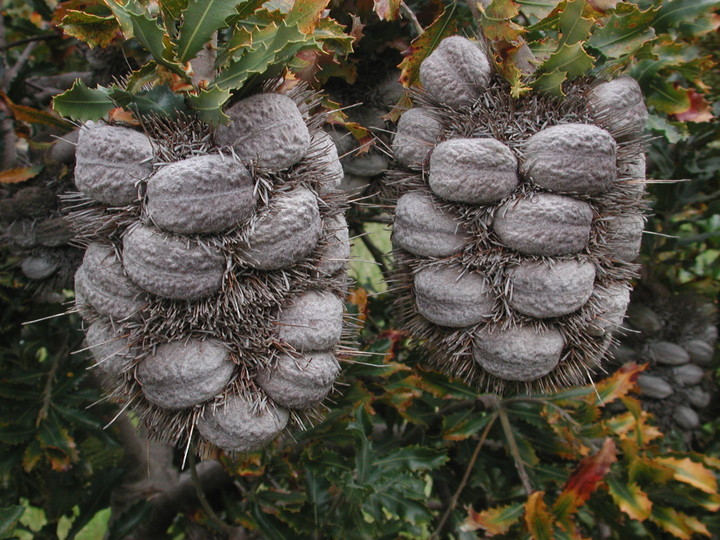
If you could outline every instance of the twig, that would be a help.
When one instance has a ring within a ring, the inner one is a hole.
[[[493,415],[481,436],[474,450],[462,479],[440,521],[436,529],[431,536],[429,540],[438,539],[446,523],[456,506],[460,496],[467,484],[475,464],[479,456],[480,451],[485,442],[490,431],[498,417],[498,410]]]
[[[500,405],[497,410],[501,423],[501,425],[507,441],[511,455],[512,456],[522,484],[525,491],[528,496],[532,495],[533,489],[530,480],[520,455],[518,446],[512,431],[508,415],[504,408]]]
[[[371,254],[373,258],[377,263],[386,282],[388,282],[390,276],[390,272],[384,258],[384,254],[368,237],[360,227],[356,225],[352,225],[351,227],[353,234],[359,236],[365,246]]]
[[[69,352],[68,341],[67,335],[65,337],[63,343],[58,352],[52,356],[52,364],[48,374],[45,386],[43,392],[43,400],[41,408],[36,419],[36,427],[40,425],[42,421],[47,418],[52,396],[53,384],[56,375],[64,356]]]
[[[3,88],[8,88],[13,80],[28,61],[33,51],[37,46],[37,42],[30,42],[20,55],[14,65],[10,69],[6,71],[3,77]]]
[[[196,467],[196,450],[194,442],[189,454],[189,462],[192,482],[200,505],[208,516],[211,522],[215,524],[220,530],[232,538],[237,533],[236,529],[223,521],[217,514],[210,505],[199,479]]]
[[[55,33],[48,33],[21,39],[4,45],[0,45],[0,50],[7,50],[17,46],[22,45],[29,43],[41,41],[46,41],[54,39],[59,39],[62,37]]]
[[[405,15],[412,23],[418,35],[418,36],[423,34],[424,30],[422,26],[419,22],[413,11],[409,7],[404,0],[401,0],[400,9]]]

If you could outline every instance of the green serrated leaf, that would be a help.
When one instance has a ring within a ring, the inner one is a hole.
[[[573,0],[566,3],[565,7],[559,16],[559,29],[562,34],[561,45],[565,44],[572,45],[587,39],[594,24],[593,20],[582,17],[583,11],[587,4],[586,0]]]
[[[689,133],[686,124],[682,123],[672,123],[665,118],[654,114],[648,114],[647,128],[652,131],[661,133],[662,135],[669,143],[674,144],[689,138]]]
[[[177,56],[180,62],[186,62],[194,57],[197,53],[211,38],[216,31],[227,26],[226,19],[237,13],[236,6],[246,3],[241,0],[190,0],[186,8],[183,12],[183,22],[180,29],[177,47]]]
[[[132,93],[140,92],[146,85],[152,85],[157,79],[157,63],[151,61],[140,68],[132,72],[125,86],[125,90]]]
[[[98,87],[94,89],[88,88],[82,81],[78,79],[71,88],[53,99],[53,109],[60,115],[80,121],[98,120],[104,117],[115,105],[109,95],[110,90],[103,87]]]
[[[653,40],[656,35],[652,25],[657,13],[651,8],[642,12],[637,6],[629,4],[620,4],[602,28],[597,29],[589,40],[588,45],[599,51],[608,58],[617,58],[633,54],[645,44]]]
[[[410,471],[414,471],[435,469],[441,466],[448,461],[448,457],[444,452],[421,446],[407,446],[393,451],[374,461],[373,467],[381,468],[385,470],[402,469]]]
[[[586,74],[594,67],[594,60],[584,49],[582,43],[576,43],[572,45],[563,45],[546,61],[541,65],[541,69],[547,73],[551,73],[555,71],[565,72],[570,78],[575,78]]]
[[[166,33],[157,20],[149,17],[145,14],[130,13],[132,23],[134,36],[152,55],[155,60],[159,63],[164,63],[165,59],[164,57],[166,49],[164,40]]]
[[[720,6],[720,0],[672,0],[667,2],[663,2],[657,12],[653,25],[657,33],[666,33],[672,28],[703,17],[707,17],[712,11]]]
[[[183,96],[173,93],[171,89],[165,85],[159,85],[148,90],[134,94],[123,90],[117,89],[112,90],[111,97],[119,106],[140,116],[144,116],[155,115],[168,118],[175,118],[178,112],[186,110],[185,102]]]
[[[106,47],[114,40],[120,29],[119,25],[115,17],[111,15],[103,17],[88,13],[75,10],[68,10],[60,25],[65,33],[86,43],[92,48],[97,47]]]
[[[218,125],[226,121],[230,118],[222,112],[222,108],[231,95],[231,91],[215,86],[207,90],[201,90],[198,95],[190,95],[188,98],[192,108],[201,120],[213,125]]]
[[[238,60],[231,63],[227,69],[220,73],[210,86],[216,86],[223,89],[230,90],[241,88],[251,75],[261,75],[274,65],[281,65],[301,49],[307,46],[317,46],[316,42],[304,34],[295,26],[290,26],[282,23],[276,27],[271,29],[270,35],[265,36],[260,45],[255,48],[257,42],[253,42],[253,49],[247,51]]]
[[[562,86],[567,77],[567,73],[564,71],[557,70],[548,73],[544,73],[535,80],[532,85],[535,90],[547,93],[558,97],[562,97],[565,95],[562,89]]]
[[[130,3],[128,2],[122,4],[116,0],[103,0],[104,2],[112,12],[122,32],[127,39],[133,38],[133,25],[131,15],[128,9]]]
[[[617,506],[631,518],[639,521],[643,521],[651,516],[652,508],[652,503],[648,497],[640,488],[636,483],[626,483],[619,480],[611,475],[605,478],[608,485],[608,492]]]
[[[173,19],[180,19],[182,12],[186,9],[188,4],[188,0],[160,0],[159,3],[163,10]]]
[[[346,55],[353,52],[353,44],[354,38],[345,32],[345,27],[333,19],[329,18],[322,18],[316,25],[312,35],[317,41],[326,45],[326,49],[328,49],[342,55]]]
[[[534,17],[540,20],[544,19],[559,5],[562,0],[516,0],[516,3],[520,6],[520,10],[525,16]]]
[[[11,538],[20,519],[25,511],[25,507],[20,505],[4,507],[0,508],[0,538],[4,539]]]

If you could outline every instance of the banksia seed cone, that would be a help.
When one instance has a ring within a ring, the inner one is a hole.
[[[582,81],[570,84],[564,100],[536,93],[515,100],[481,48],[464,37],[448,37],[420,64],[421,89],[413,89],[414,107],[401,116],[392,146],[397,164],[388,181],[388,189],[397,200],[393,236],[399,308],[410,331],[430,347],[432,364],[481,388],[501,392],[505,389],[548,390],[588,381],[589,371],[601,363],[626,310],[643,228],[644,157],[641,132],[647,115],[638,85],[628,77],[605,83]]]
[[[292,418],[302,425],[331,391],[340,371],[338,357],[349,328],[344,323],[345,265],[350,253],[336,151],[321,128],[322,115],[309,113],[316,103],[313,94],[295,90],[292,96],[268,93],[247,97],[229,109],[230,122],[214,131],[198,120],[148,120],[143,132],[113,125],[88,125],[81,134],[77,149],[76,184],[82,191],[73,202],[83,207],[69,214],[81,240],[88,246],[76,279],[76,306],[87,323],[87,343],[115,396],[135,406],[155,437],[177,443],[199,436],[201,452],[258,450],[274,439]]]
[[[628,310],[626,324],[632,331],[623,336],[619,346],[613,348],[614,365],[619,366],[627,362],[648,363],[648,367],[637,379],[643,406],[652,412],[663,427],[678,429],[688,434],[700,427],[702,414],[713,398],[712,363],[718,336],[716,314],[712,305],[701,299],[687,295],[679,295],[650,302],[633,301]]]

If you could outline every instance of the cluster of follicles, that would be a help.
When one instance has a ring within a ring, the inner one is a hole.
[[[75,279],[76,305],[86,324],[86,341],[113,397],[135,409],[155,437],[172,442],[198,441],[200,452],[259,450],[279,435],[293,419],[300,423],[313,418],[337,379],[348,333],[343,301],[347,286],[346,265],[350,248],[342,194],[337,190],[343,174],[334,145],[321,128],[323,117],[312,113],[317,98],[300,90],[294,94],[261,93],[239,101],[228,110],[229,122],[214,129],[194,118],[146,122],[142,129],[103,124],[85,125],[78,142],[75,178],[77,189],[70,218],[87,251]]]
[[[388,178],[389,191],[397,198],[393,235],[399,308],[408,327],[419,342],[427,344],[432,364],[481,388],[493,390],[548,390],[588,381],[591,370],[601,363],[625,314],[644,224],[642,195],[646,176],[642,134],[647,115],[640,89],[634,80],[624,77],[609,82],[581,81],[566,86],[564,99],[535,93],[514,99],[507,84],[495,73],[485,52],[475,43],[462,37],[446,38],[420,66],[421,87],[413,92],[415,107],[403,113],[393,143],[397,169]]]

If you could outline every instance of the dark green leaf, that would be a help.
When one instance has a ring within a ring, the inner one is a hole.
[[[529,17],[534,17],[541,20],[548,16],[560,3],[563,0],[516,0],[516,2],[520,7],[520,11],[525,15]]]
[[[222,110],[223,106],[231,96],[230,90],[224,89],[215,86],[208,90],[201,90],[198,95],[190,95],[188,98],[192,108],[197,114],[199,118],[208,123],[214,125],[218,125],[225,122],[228,118]]]
[[[246,3],[241,0],[190,0],[183,14],[183,22],[179,34],[177,45],[177,56],[180,62],[184,63],[193,58],[205,43],[209,42],[215,32],[226,26],[226,19],[236,13],[236,6]]]
[[[620,4],[602,28],[597,29],[589,40],[588,45],[599,51],[605,56],[611,58],[617,58],[634,53],[646,43],[654,39],[656,34],[652,26],[656,13],[652,8],[642,12],[637,6],[630,4]]]
[[[534,81],[533,86],[534,90],[545,92],[558,97],[562,97],[564,94],[562,90],[562,85],[565,81],[567,77],[567,73],[564,71],[556,70],[548,73],[544,73]]]
[[[672,0],[667,2],[663,2],[658,11],[653,24],[657,33],[666,33],[671,28],[696,19],[709,16],[712,11],[720,6],[720,0]]]
[[[169,118],[174,118],[178,112],[186,110],[185,100],[183,96],[173,93],[171,89],[165,85],[158,85],[149,90],[136,94],[117,89],[112,91],[111,96],[118,105],[140,116],[156,115]]]
[[[98,87],[94,89],[90,89],[79,78],[72,87],[67,91],[57,96],[53,100],[53,109],[61,115],[80,121],[97,120],[102,118],[116,105],[109,96],[110,90],[103,87]]]
[[[400,448],[375,460],[372,466],[386,470],[399,469],[404,469],[410,471],[437,469],[447,462],[448,458],[444,452],[425,447],[417,446],[408,446]]]
[[[574,78],[587,74],[594,64],[593,58],[587,54],[581,43],[576,43],[572,45],[562,45],[547,61],[543,63],[541,67],[545,72],[550,73],[554,71],[560,71],[566,73],[569,77]]]
[[[134,504],[126,510],[115,520],[111,523],[108,533],[108,540],[120,540],[129,534],[143,522],[150,514],[152,510],[152,506],[147,500],[141,500]]]
[[[0,508],[0,538],[4,539],[12,537],[16,527],[25,510],[24,506],[17,505],[15,506],[4,507]]]
[[[583,11],[586,5],[586,0],[573,0],[568,2],[559,16],[559,28],[562,35],[561,44],[573,45],[581,41],[585,41],[590,34],[590,31],[594,24],[593,20],[582,17]]]

